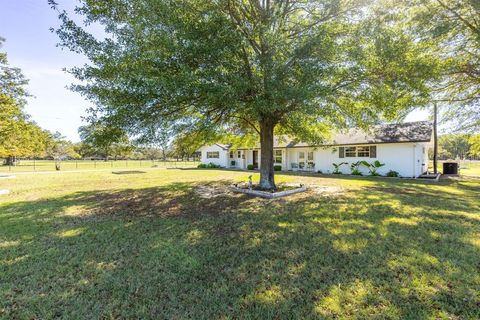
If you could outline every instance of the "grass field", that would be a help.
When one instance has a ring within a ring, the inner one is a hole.
[[[437,184],[408,180],[363,177],[278,175],[276,180],[286,182],[302,182],[312,186],[309,192],[275,200],[266,200],[220,191],[233,181],[245,181],[249,173],[236,171],[187,169],[151,169],[115,175],[108,171],[17,175],[16,179],[0,180],[0,189],[11,189],[11,194],[0,196],[0,319],[105,318],[216,319],[220,318],[265,319],[319,318],[328,319],[479,319],[480,314],[480,179],[445,181]]]
[[[148,168],[155,167],[174,168],[178,167],[182,168],[195,167],[200,163],[197,161],[180,161],[170,160],[166,161],[156,160],[111,160],[107,161],[99,160],[67,160],[59,162],[61,171],[84,170],[109,169],[115,168],[119,169],[134,168]],[[0,173],[17,172],[53,171],[56,171],[55,161],[51,160],[20,160],[18,164],[14,166],[0,166]]]

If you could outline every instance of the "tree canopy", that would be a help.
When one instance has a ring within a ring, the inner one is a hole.
[[[354,124],[365,127],[378,119],[397,120],[413,107],[426,104],[430,94],[427,79],[433,78],[438,70],[433,58],[411,34],[403,31],[403,13],[391,7],[368,1],[322,0],[309,1],[291,0],[137,0],[92,0],[81,1],[75,12],[83,16],[85,24],[97,23],[103,26],[107,35],[101,40],[89,33],[65,12],[59,12],[62,26],[56,31],[60,39],[60,45],[85,55],[91,61],[87,65],[74,68],[71,72],[85,83],[71,87],[96,103],[90,118],[113,127],[118,127],[133,135],[140,134],[153,123],[169,122],[189,133],[201,132],[204,140],[217,139],[219,134],[229,132],[245,135],[259,133],[261,146],[261,188],[274,188],[273,165],[273,139],[274,129],[306,141],[320,142],[331,127],[340,127]],[[58,9],[54,1],[50,1],[53,7]]]
[[[441,81],[435,84],[434,98],[443,103],[443,120],[454,124],[452,129],[474,132],[480,130],[480,2],[476,0],[407,0],[403,3],[408,10],[409,25],[413,26],[419,39],[430,43],[429,48],[442,62],[442,68]]]
[[[25,88],[28,82],[22,74],[20,69],[12,67],[8,64],[7,54],[0,51],[0,157],[4,158],[32,156],[41,156],[45,155],[45,148],[48,137],[48,133],[40,128],[37,124],[30,120],[24,109],[25,99],[28,95]],[[4,39],[0,37],[0,48]]]

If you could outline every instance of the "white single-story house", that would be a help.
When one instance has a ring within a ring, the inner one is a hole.
[[[347,132],[334,135],[330,141],[322,145],[311,145],[289,139],[285,137],[279,138],[275,137],[274,146],[274,164],[282,167],[282,170],[305,171],[312,171],[326,173],[331,173],[335,170],[333,164],[344,162],[349,163],[340,167],[340,172],[347,174],[351,172],[349,164],[363,160],[370,162],[377,160],[386,164],[377,171],[383,175],[392,170],[396,171],[403,177],[417,177],[428,170],[428,150],[432,144],[433,124],[427,121],[405,123],[380,125],[375,126],[367,132],[356,129],[352,129]],[[247,169],[250,164],[257,169],[260,164],[260,150],[259,146],[251,148],[238,148],[234,149],[227,145],[218,143],[201,147],[198,151],[201,152],[201,162],[206,164],[211,163],[227,168]],[[363,166],[359,168],[364,174],[368,174],[368,169]]]

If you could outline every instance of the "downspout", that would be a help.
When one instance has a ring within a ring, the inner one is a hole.
[[[416,171],[416,144],[414,144],[413,147],[413,178],[415,179],[417,178]]]

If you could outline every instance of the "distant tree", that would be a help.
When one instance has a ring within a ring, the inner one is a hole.
[[[121,129],[109,126],[99,123],[93,123],[79,128],[79,133],[82,140],[82,151],[83,155],[102,157],[105,159],[112,157],[116,159],[119,158],[128,157],[131,153],[133,149],[125,132]]]
[[[424,53],[423,44],[410,36],[397,21],[404,13],[394,8],[388,10],[374,5],[367,7],[368,1],[317,0],[313,1],[271,0],[146,0],[126,1],[82,0],[75,13],[83,15],[85,23],[103,25],[108,36],[98,40],[63,12],[59,13],[63,24],[57,32],[60,38],[60,45],[86,55],[91,64],[71,70],[75,76],[86,83],[72,88],[96,103],[92,117],[114,127],[120,127],[134,135],[142,131],[146,124],[167,122],[173,125],[180,124],[196,130],[214,133],[203,137],[214,139],[219,133],[232,128],[246,134],[258,134],[261,146],[260,188],[274,189],[273,148],[274,131],[281,128],[284,132],[305,141],[320,142],[330,126],[358,125],[365,127],[379,119],[398,120],[415,105],[424,105],[429,94],[426,82],[436,71],[432,58]],[[54,1],[50,0],[51,6],[58,8]]]
[[[480,134],[477,134],[470,137],[469,142],[471,144],[470,151],[470,155],[473,156],[479,157],[480,155]]]
[[[173,135],[173,131],[172,127],[167,124],[163,123],[157,124],[154,123],[149,125],[142,130],[141,135],[136,141],[137,144],[149,146],[153,153],[156,149],[160,149],[162,154],[162,159],[166,160],[167,151],[171,140]]]
[[[51,158],[58,162],[64,160],[71,158],[79,158],[80,156],[76,151],[73,143],[69,141],[63,136],[58,132],[50,133],[47,141],[46,150],[46,155]]]
[[[11,165],[15,163],[17,157],[31,157],[44,155],[45,149],[45,144],[47,137],[47,133],[31,120],[24,110],[25,98],[29,95],[24,88],[28,82],[18,68],[14,68],[9,66],[6,53],[0,51],[0,157],[7,159],[6,164]],[[4,40],[0,37],[0,48]]]
[[[471,135],[465,134],[446,134],[439,136],[438,141],[440,151],[440,155],[444,157],[454,159],[458,158],[461,159],[465,159],[468,155],[470,150],[471,144],[469,141]]]

